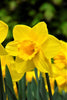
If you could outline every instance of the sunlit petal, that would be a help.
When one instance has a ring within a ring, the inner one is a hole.
[[[49,35],[47,40],[46,40],[42,46],[42,49],[44,53],[47,58],[52,58],[58,54],[62,47],[62,45],[60,41],[55,37],[51,35]]]
[[[13,81],[18,81],[23,77],[24,73],[18,73],[15,69],[15,64],[10,64],[9,69],[11,76]]]
[[[6,45],[6,51],[10,54],[8,55],[17,56],[18,54],[18,43],[14,41],[10,42]]]
[[[2,56],[3,55],[7,55],[7,53],[3,46],[0,44],[0,55]]]
[[[35,65],[38,70],[45,73],[49,72],[49,74],[53,74],[52,73],[51,65],[49,61],[44,55],[42,52],[39,52],[33,59]]]
[[[47,39],[48,35],[48,31],[47,26],[45,22],[41,22],[37,24],[32,28],[31,36],[33,39],[35,41],[40,44],[41,44]],[[33,32],[34,32],[34,33],[33,34]]]
[[[17,81],[21,79],[23,77],[24,73],[29,71],[33,69],[34,67],[32,62],[31,61],[29,62],[21,61],[23,62],[18,61],[20,62],[15,62],[15,63],[10,65],[9,68],[13,81]]]
[[[18,73],[24,73],[26,72],[29,71],[35,68],[35,66],[32,60],[28,60],[28,61],[20,60],[20,58],[17,58],[17,60],[15,62],[16,67],[15,68],[17,70]],[[19,69],[18,69],[18,66],[19,66]],[[17,61],[18,60],[18,61]]]
[[[5,39],[7,35],[8,31],[8,25],[2,21],[0,19],[0,43],[2,43]]]
[[[29,26],[23,25],[16,25],[13,30],[13,36],[15,40],[23,41],[24,40],[29,40],[30,39],[29,34],[31,32],[31,28]]]

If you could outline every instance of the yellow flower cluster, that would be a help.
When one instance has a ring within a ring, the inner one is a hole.
[[[65,90],[67,93],[67,43],[66,43],[62,41],[61,42],[63,46],[63,47],[59,53],[59,54],[54,57],[54,64],[52,64],[53,72],[54,77],[57,82],[58,86],[60,90]]]
[[[1,64],[4,77],[5,75],[5,65],[7,64],[13,81],[17,81],[21,79],[23,77],[24,73],[32,70],[36,67],[40,72],[45,73],[49,73],[50,77],[51,78],[55,78],[53,79],[57,81],[59,87],[63,85],[63,84],[67,86],[67,79],[66,81],[67,73],[67,45],[66,43],[59,40],[55,37],[49,34],[48,35],[48,31],[47,26],[45,22],[39,22],[39,23],[32,27],[32,28],[28,26],[24,25],[16,25],[13,30],[13,36],[14,40],[8,43],[5,48],[0,44],[0,54]],[[8,28],[7,24],[6,24],[2,21],[0,21],[0,43],[2,43],[6,37],[8,32]],[[52,57],[54,60],[54,64],[51,64],[50,60],[51,60]],[[13,56],[15,56],[16,57],[14,61]],[[28,75],[27,78],[28,79],[29,79]]]

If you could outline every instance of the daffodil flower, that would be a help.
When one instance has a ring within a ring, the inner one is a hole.
[[[14,67],[10,66],[14,69],[15,69],[14,71],[18,72],[16,73],[14,72],[13,74],[13,69],[11,72],[14,79],[16,80],[17,77],[19,80],[19,75],[22,74],[23,74],[28,71],[31,70],[36,67],[39,71],[44,72],[44,73],[47,72],[51,73],[51,66],[48,59],[49,59],[55,56],[59,51],[61,47],[61,43],[60,42],[57,38],[53,36],[48,34],[48,31],[47,26],[45,22],[41,22],[39,23],[33,27],[32,28],[28,26],[24,25],[16,25],[13,30],[13,33],[14,41],[8,43],[6,47],[6,49],[9,54],[9,55],[16,56],[16,61],[15,65],[12,66]],[[17,74],[18,73],[20,74]]]
[[[54,64],[52,64],[53,67],[52,68],[53,68],[53,72],[54,72],[54,74],[57,74],[57,75],[59,74],[60,75],[62,74],[62,75],[67,77],[67,43],[62,41],[61,42],[63,46],[63,48],[61,49],[61,52],[58,53],[54,58]],[[61,73],[61,72],[63,72]],[[63,74],[62,73],[63,73]]]
[[[7,53],[4,48],[1,44],[5,39],[7,35],[8,31],[8,25],[2,21],[0,19],[0,55],[6,55]]]
[[[56,80],[59,88],[59,90],[65,90],[67,93],[67,43],[63,41],[61,41],[62,45],[63,45],[61,50],[60,51],[54,58],[54,64],[52,64],[52,68],[53,76],[54,80]]]

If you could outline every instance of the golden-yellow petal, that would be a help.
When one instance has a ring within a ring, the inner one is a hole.
[[[32,28],[31,37],[32,37],[34,41],[39,42],[37,43],[41,44],[47,39],[48,35],[48,31],[47,26],[45,22],[40,22],[37,24]],[[32,33],[33,31],[34,33],[33,35]]]
[[[3,55],[7,55],[7,53],[4,47],[0,44],[0,55],[2,56]]]
[[[35,65],[38,70],[42,72],[47,73],[49,72],[50,75],[52,75],[52,71],[50,62],[49,61],[44,55],[42,51],[40,51],[33,59]]]
[[[58,76],[57,78],[56,76],[56,80],[59,86],[62,85],[66,82],[66,79],[62,76]]]
[[[37,24],[33,27],[31,29],[29,26],[23,25],[16,25],[13,30],[13,35],[15,40],[23,41],[24,40],[29,40],[39,43],[39,45],[43,43],[47,38],[48,37],[48,33],[47,26],[45,22],[41,22]]]
[[[2,21],[0,19],[0,43],[2,43],[5,39],[7,35],[8,31],[8,25]]]
[[[61,52],[62,46],[62,45],[60,41],[61,40],[59,40],[55,37],[51,35],[49,35],[47,40],[43,43],[42,48],[42,49],[44,53],[47,58],[52,58],[58,54],[59,52],[60,50]]]
[[[16,25],[13,30],[13,35],[14,39],[19,41],[28,40],[30,39],[29,34],[31,30],[32,29],[28,26],[24,25]]]
[[[24,73],[33,69],[34,67],[32,64],[32,62],[27,61],[29,62],[21,61],[23,62],[15,62],[15,63],[10,65],[9,68],[13,81],[17,81],[21,79],[23,77]]]
[[[1,56],[1,66],[6,66],[7,63],[7,66],[11,64],[9,63],[14,63],[14,61],[13,57],[8,55],[3,55],[5,56]]]
[[[18,54],[18,42],[12,41],[13,42],[9,42],[6,46],[6,51],[10,54],[8,55],[17,56]]]
[[[26,80],[27,82],[31,82],[33,77],[36,81],[36,79],[35,72],[33,71],[28,71],[30,72],[26,72]]]
[[[9,69],[11,76],[13,81],[18,81],[22,78],[24,74],[22,73],[18,73],[16,69],[15,71],[15,64],[10,64]]]
[[[61,71],[57,68],[58,67],[54,65],[56,64],[52,64],[52,66],[53,76],[54,78],[61,75]]]
[[[20,60],[20,58],[17,57],[17,60],[15,61],[15,65],[16,67],[15,68],[17,70],[18,73],[24,73],[26,72],[29,71],[35,68],[35,66],[32,60],[24,61],[24,60]],[[19,66],[19,69],[18,69],[18,66]],[[18,61],[17,61],[18,60]]]
[[[8,67],[10,64],[11,63],[15,62],[14,61],[13,57],[8,55],[5,55],[0,57],[1,59],[1,64],[3,77],[5,77],[5,73],[6,63]]]

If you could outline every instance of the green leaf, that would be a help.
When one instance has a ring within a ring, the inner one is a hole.
[[[47,85],[48,86],[48,90],[50,99],[51,100],[53,99],[52,94],[50,82],[48,73],[45,73]]]
[[[38,78],[38,72],[36,68],[33,70],[35,70],[35,74],[37,82],[37,86],[36,95],[37,100],[41,100],[40,91],[40,80]]]
[[[63,100],[62,97],[63,96],[59,93],[57,83],[55,79],[54,84],[54,91],[53,100]],[[65,100],[65,99],[64,98],[64,100]]]
[[[58,88],[56,80],[54,82],[54,91],[57,87]]]
[[[17,100],[15,94],[13,87],[13,85],[12,81],[8,67],[6,65],[6,76],[4,80],[5,83],[6,93],[8,96],[8,100]]]
[[[32,94],[32,100],[34,100],[38,97],[36,97],[36,92],[37,86],[35,81],[33,77],[31,84],[31,88]]]
[[[28,82],[27,87],[27,100],[32,100],[32,94],[31,87],[31,83]]]
[[[26,74],[24,74],[23,78],[19,81],[18,86],[18,92],[19,100],[26,100]]]
[[[37,89],[37,94],[36,92],[37,96],[37,100],[42,100],[40,93],[40,80],[38,80]]]
[[[36,68],[33,70],[35,70],[35,74],[37,82],[38,82],[39,78],[38,80],[38,73]]]
[[[64,100],[67,100],[67,93],[65,93]]]
[[[67,93],[65,93],[64,89],[62,92],[63,100],[67,100]]]
[[[53,100],[62,100],[62,97],[58,91],[58,86],[55,90],[53,97]]]
[[[41,74],[40,83],[40,91],[42,98],[42,100],[45,100],[43,99],[48,100],[47,96],[47,92],[45,88],[45,85],[44,80]]]

